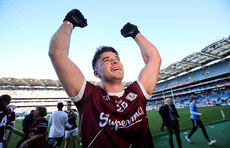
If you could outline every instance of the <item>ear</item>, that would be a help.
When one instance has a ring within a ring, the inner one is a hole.
[[[100,73],[99,75],[98,71],[95,70],[94,73],[95,77],[100,78],[101,78]]]

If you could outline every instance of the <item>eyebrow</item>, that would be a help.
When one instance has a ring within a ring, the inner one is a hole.
[[[109,58],[110,57],[105,57],[101,59],[103,60],[101,61],[105,61],[104,60]]]
[[[105,57],[101,59],[103,60],[102,61],[104,61],[106,59],[111,58],[109,57]],[[115,55],[117,56],[114,57],[120,59],[119,56]]]

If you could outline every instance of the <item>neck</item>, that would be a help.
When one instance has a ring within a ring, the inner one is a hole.
[[[39,116],[36,117],[36,119],[41,119],[43,117],[39,115]]]
[[[103,88],[108,92],[116,93],[120,92],[124,90],[123,87],[123,85],[121,81],[119,82],[102,82]]]

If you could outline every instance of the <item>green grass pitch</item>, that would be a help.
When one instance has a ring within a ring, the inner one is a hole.
[[[205,125],[209,125],[225,121],[230,119],[230,106],[216,106],[214,107],[201,107],[199,108],[199,112],[204,113],[204,116],[201,117],[201,119]],[[162,120],[158,112],[158,110],[155,110],[151,111],[147,111],[149,122],[149,124],[153,139],[154,138],[156,138],[160,136],[167,135],[167,132],[161,132],[160,129],[162,122]],[[188,108],[185,108],[181,109],[177,109],[180,116],[180,126],[181,132],[192,128],[192,125],[190,117],[189,109]],[[12,138],[8,147],[11,148],[15,148],[15,147],[20,138],[21,137],[14,134]],[[17,129],[22,129],[21,123],[22,125],[22,120],[16,120],[15,125]],[[221,113],[221,109],[222,109],[225,115],[225,119],[224,121]],[[80,147],[79,142],[79,137],[77,140],[78,148]],[[64,147],[64,142],[63,140],[61,148],[62,147]],[[72,147],[71,142],[69,147]],[[226,134],[227,137],[228,135],[228,133],[224,133]],[[181,137],[182,140],[183,139],[185,137]],[[199,147],[199,145],[196,145],[196,147]],[[158,145],[157,141],[153,141],[156,142]],[[166,142],[168,142],[167,140],[166,138]],[[176,145],[176,143],[173,144]],[[49,132],[49,127],[48,130]]]

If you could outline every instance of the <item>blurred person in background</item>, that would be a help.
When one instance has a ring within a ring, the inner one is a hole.
[[[190,115],[190,117],[192,121],[193,127],[192,129],[186,137],[185,135],[186,140],[190,143],[192,143],[192,140],[190,139],[196,130],[197,130],[198,124],[201,129],[203,133],[203,134],[206,139],[208,143],[208,145],[212,145],[217,141],[215,140],[210,140],[207,133],[205,128],[200,118],[200,116],[201,116],[205,115],[203,113],[199,113],[198,108],[196,105],[197,101],[197,98],[195,97],[191,97],[190,100],[191,102],[189,106],[190,110],[191,117]]]
[[[7,125],[10,125],[14,127],[15,126],[15,113],[14,110],[16,109],[16,106],[13,105],[10,105],[8,107],[11,107],[13,109],[13,112],[11,112],[11,114],[9,115],[9,118],[8,118]],[[5,138],[5,136],[7,135],[7,139],[4,139],[4,143],[3,143],[4,144],[4,148],[7,148],[12,137],[13,133],[12,131],[10,131],[8,132],[8,136],[5,131],[5,133],[6,135],[4,136],[4,138]]]
[[[77,147],[76,140],[78,133],[78,128],[76,118],[77,120],[78,113],[76,109],[72,109],[71,107],[72,105],[72,101],[67,101],[67,110],[65,112],[67,113],[68,117],[68,123],[73,127],[70,129],[66,128],[65,131],[65,144],[64,148],[68,148],[70,140],[71,136],[72,138],[72,147],[75,148]]]
[[[163,120],[163,111],[165,104],[163,100],[161,103],[161,105],[159,109],[159,113],[162,119],[162,123],[163,122],[160,129],[162,131],[164,131],[164,125],[165,127]]]
[[[29,129],[32,124],[36,119],[35,115],[34,117],[35,111],[36,110],[32,110],[29,112],[31,113],[26,116],[25,117],[23,120],[22,125],[23,129],[22,130],[24,133],[28,133],[24,136],[22,136],[22,137],[18,143],[16,147],[17,148],[19,148],[20,145],[30,137],[28,137]]]
[[[65,132],[65,127],[67,128],[71,128],[72,126],[68,124],[68,117],[67,113],[62,110],[64,105],[62,102],[60,102],[57,104],[57,108],[58,110],[52,113],[49,120],[49,126],[51,126],[49,134],[49,137],[46,143],[48,147],[48,144],[51,147],[56,147],[56,148],[60,147],[61,143],[62,143]]]
[[[166,105],[164,106],[163,113],[163,117],[164,125],[166,126],[168,133],[169,139],[169,143],[171,148],[174,148],[173,139],[173,132],[174,132],[176,137],[177,143],[179,148],[182,148],[181,138],[180,137],[180,133],[179,122],[180,118],[176,108],[171,98],[167,98],[166,101]]]
[[[47,109],[43,106],[37,106],[35,109],[35,114],[36,119],[32,124],[29,129],[29,131],[30,132],[26,133],[23,131],[17,129],[9,125],[7,125],[7,129],[10,130],[11,130],[16,134],[20,136],[28,136],[28,139],[22,143],[19,147],[20,148],[42,148],[44,145],[46,141],[47,129],[48,123],[47,119],[43,118],[47,115]]]
[[[11,100],[11,96],[10,96],[6,94],[0,96],[0,148],[7,147],[8,145],[8,143],[4,142],[4,138],[6,130],[5,131],[7,124],[7,123],[10,119],[10,117],[13,111],[13,108],[8,106],[9,105]],[[6,145],[3,145],[4,144]]]

